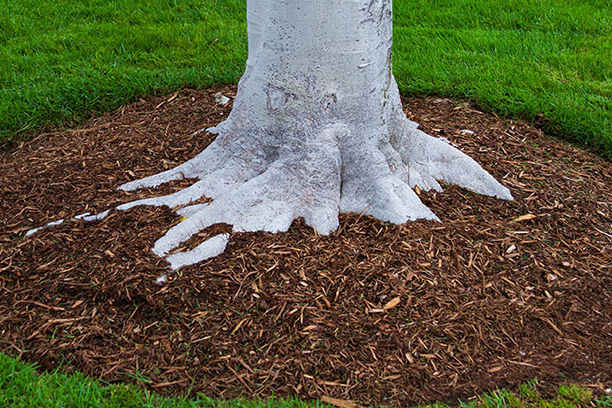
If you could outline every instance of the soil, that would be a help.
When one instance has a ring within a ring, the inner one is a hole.
[[[134,198],[175,191],[189,184],[188,180],[136,194],[115,190],[123,182],[168,169],[204,150],[213,136],[193,132],[221,122],[231,108],[215,103],[214,94],[220,90],[231,96],[234,88],[186,90],[165,97],[142,100],[86,122],[81,128],[45,134],[0,153],[0,351],[52,370],[60,365],[109,382],[134,382],[166,395],[203,393],[213,398],[299,396],[306,399],[328,397],[365,404],[406,405],[425,401],[462,399],[491,388],[512,387],[537,377],[544,388],[565,382],[577,383],[599,392],[612,383],[612,166],[596,156],[548,136],[526,124],[478,111],[467,103],[429,97],[406,99],[406,113],[432,135],[446,138],[474,158],[513,191],[515,202],[481,196],[448,185],[444,193],[419,193],[443,222],[416,222],[395,226],[356,214],[342,215],[339,231],[323,238],[298,219],[287,234],[233,234],[225,254],[172,274],[165,261],[150,253],[151,244],[180,219],[167,208],[142,208],[113,213],[104,221],[85,224],[74,220],[24,239],[26,230],[88,211],[101,211]],[[198,235],[200,241],[226,227],[217,226]],[[159,286],[155,279],[167,273],[169,281]]]

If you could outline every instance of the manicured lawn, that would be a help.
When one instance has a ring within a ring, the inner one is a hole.
[[[246,57],[245,0],[165,0],[153,2],[141,0],[1,0],[0,5],[0,141],[31,134],[51,125],[69,124],[93,113],[110,109],[142,96],[169,92],[186,86],[203,87],[216,83],[235,83],[241,74]],[[612,86],[610,82],[612,67],[612,3],[606,0],[395,0],[395,72],[403,94],[431,94],[468,97],[487,110],[544,124],[550,132],[587,145],[612,159]]]
[[[331,407],[318,401],[306,402],[298,400],[278,400],[258,401],[236,400],[220,401],[207,398],[202,396],[196,399],[176,398],[165,398],[130,385],[104,385],[79,374],[66,375],[59,370],[51,373],[38,374],[35,368],[0,353],[0,406],[15,408],[84,408],[88,407],[103,408],[158,408],[265,408],[308,408]],[[562,408],[585,407],[612,407],[612,397],[599,400],[594,399],[588,390],[575,386],[560,386],[557,398],[546,400],[541,398],[537,391],[537,381],[521,386],[518,394],[503,390],[480,396],[455,406],[470,408],[520,407]],[[423,408],[447,408],[447,404],[437,403]]]

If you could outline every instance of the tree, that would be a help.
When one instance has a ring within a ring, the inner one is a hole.
[[[218,135],[215,141],[199,155],[171,170],[125,184],[120,189],[131,191],[183,178],[199,178],[194,185],[171,195],[140,200],[117,207],[123,210],[139,205],[186,206],[177,211],[187,219],[171,229],[154,244],[153,252],[163,257],[200,230],[217,223],[230,223],[235,231],[287,231],[294,219],[301,217],[320,234],[329,234],[337,229],[339,212],[362,212],[381,220],[400,224],[414,219],[438,219],[420,200],[412,188],[442,190],[438,180],[458,185],[476,192],[511,200],[511,193],[471,159],[446,142],[423,133],[403,113],[398,88],[392,72],[392,1],[387,0],[247,0],[249,52],[246,70],[240,82],[232,112],[227,120],[209,131]],[[175,254],[167,258],[175,268],[216,255],[224,250],[228,237],[221,235],[207,241],[191,252]],[[214,199],[210,204],[188,205],[204,196]]]

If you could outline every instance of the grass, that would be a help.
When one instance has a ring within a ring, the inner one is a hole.
[[[612,159],[612,13],[612,2],[605,0],[457,0],[453,1],[417,0],[399,2],[396,14],[396,51],[395,68],[400,88],[404,93],[437,94],[466,97],[475,101],[485,109],[505,116],[522,118],[544,124],[547,131],[590,147]]]
[[[144,96],[169,92],[186,86],[199,87],[237,82],[246,60],[245,5],[244,0],[51,0],[0,0],[0,141],[29,135],[50,126],[69,125],[94,113],[111,109]],[[395,0],[395,73],[403,94],[427,94],[467,97],[489,111],[541,124],[550,132],[586,146],[612,160],[612,86],[610,81],[612,68],[612,3],[606,0]]]
[[[195,399],[162,397],[132,385],[104,385],[79,373],[67,375],[59,369],[49,373],[38,374],[35,367],[0,354],[0,406],[15,408],[83,408],[87,407],[106,408],[137,408],[308,408],[329,407],[319,401],[306,402],[295,399],[259,401],[237,400],[220,401],[201,396]],[[503,390],[483,395],[465,403],[461,402],[457,406],[467,408],[486,408],[509,407],[524,408],[531,407],[554,408],[595,407],[612,407],[612,397],[596,401],[589,391],[577,386],[561,386],[557,398],[547,400],[542,398],[537,391],[537,380],[520,387],[519,392],[515,393]],[[448,408],[447,404],[435,403],[421,408]]]

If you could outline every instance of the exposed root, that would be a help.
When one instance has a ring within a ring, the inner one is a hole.
[[[301,217],[320,234],[327,235],[337,230],[339,212],[363,213],[381,220],[399,224],[419,219],[438,220],[437,216],[423,204],[412,189],[417,185],[423,190],[442,190],[439,180],[458,185],[476,192],[505,199],[512,199],[510,192],[470,158],[449,144],[419,131],[416,124],[405,120],[400,127],[400,136],[364,138],[364,144],[352,142],[349,128],[341,124],[330,125],[317,132],[310,132],[298,138],[285,138],[283,145],[278,147],[257,145],[245,148],[244,139],[234,144],[222,135],[207,149],[191,160],[171,170],[124,184],[119,188],[128,191],[155,186],[185,177],[200,179],[191,186],[173,194],[133,201],[116,207],[120,212],[139,206],[169,206],[185,219],[172,228],[155,243],[152,252],[167,259],[173,269],[191,265],[222,253],[226,247],[230,235],[222,234],[209,239],[190,251],[171,254],[176,248],[207,227],[222,223],[231,225],[235,232],[265,231],[270,232],[286,232],[294,220]],[[109,210],[97,215],[82,214],[74,218],[87,222],[100,220],[110,214]],[[213,199],[209,204],[191,204],[203,198]],[[36,233],[39,229],[29,231],[28,235]]]
[[[399,224],[420,219],[439,220],[431,210],[424,206],[413,190],[409,188],[407,181],[402,180],[402,175],[406,176],[407,165],[393,166],[397,171],[396,175],[389,164],[389,160],[383,152],[388,153],[394,151],[388,144],[382,152],[379,148],[351,149],[346,150],[343,159],[352,166],[344,166],[342,195],[341,200],[341,212],[348,212],[363,213],[381,220]]]
[[[65,220],[61,219],[56,221],[50,222],[44,226],[35,228],[30,230],[26,232],[25,237],[28,237],[46,228],[57,226],[63,224]]]
[[[166,259],[170,264],[172,269],[176,270],[182,267],[192,265],[216,256],[224,252],[229,240],[229,234],[220,234],[209,239],[204,242],[191,251],[181,252],[167,257]]]
[[[222,150],[217,145],[214,141],[210,146],[198,155],[184,163],[172,169],[140,179],[125,183],[118,188],[124,191],[134,191],[146,188],[153,188],[169,182],[186,178],[192,178],[199,177],[203,174],[207,174],[217,169],[224,160],[225,156]]]
[[[511,192],[488,173],[474,160],[457,149],[444,140],[432,137],[419,130],[417,123],[405,120],[405,131],[401,132],[402,137],[398,139],[395,147],[404,162],[410,164],[409,182],[411,187],[419,186],[422,190],[427,191],[431,190],[442,191],[439,180],[462,187],[480,194],[491,196],[507,200],[513,200]]]

